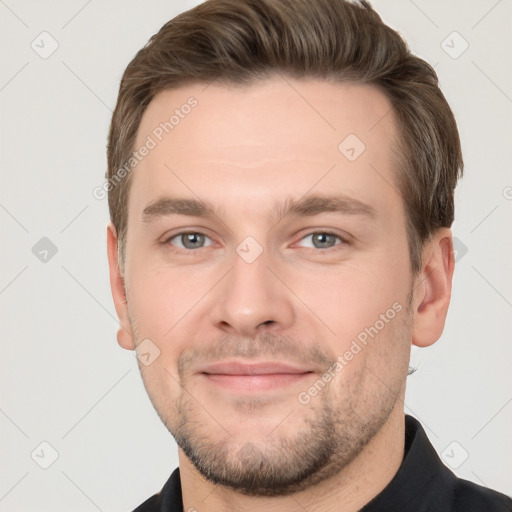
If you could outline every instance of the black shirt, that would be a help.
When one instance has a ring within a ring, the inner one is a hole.
[[[411,416],[405,416],[406,428],[404,458],[397,473],[385,489],[361,509],[360,512],[512,512],[512,499],[500,493],[459,478],[442,463],[420,423]],[[173,472],[161,491],[136,508],[133,512],[183,512],[183,508],[179,468]]]

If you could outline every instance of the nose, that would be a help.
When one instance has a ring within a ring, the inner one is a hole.
[[[290,326],[294,320],[293,296],[290,291],[277,276],[276,268],[267,252],[263,251],[254,261],[243,257],[243,253],[234,253],[232,268],[216,289],[215,297],[213,302],[212,319],[216,327],[226,333],[241,336],[254,337],[264,332],[277,332]]]

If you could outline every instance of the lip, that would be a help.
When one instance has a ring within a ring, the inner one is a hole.
[[[307,369],[294,366],[290,364],[272,361],[270,362],[248,363],[237,361],[228,361],[212,364],[202,369],[198,373],[205,377],[210,383],[221,387],[225,389],[229,389],[237,391],[268,391],[274,389],[280,389],[287,387],[304,379],[313,372]]]
[[[272,361],[255,363],[248,363],[237,361],[223,361],[208,366],[200,370],[201,373],[220,375],[231,375],[248,376],[274,374],[299,374],[308,372],[308,369],[298,367],[285,363]]]

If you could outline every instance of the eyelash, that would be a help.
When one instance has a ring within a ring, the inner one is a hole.
[[[306,238],[316,234],[321,234],[336,237],[341,243],[337,243],[332,247],[322,249],[320,248],[305,248],[308,249],[312,249],[319,253],[326,253],[335,250],[339,250],[339,246],[345,246],[350,245],[350,241],[346,238],[336,233],[330,231],[316,230],[304,235],[299,241],[303,241]],[[181,231],[172,235],[164,240],[161,244],[166,245],[171,245],[171,240],[187,234],[195,234],[202,235],[211,240],[207,234],[200,231]],[[205,247],[201,247],[197,249],[185,249],[173,247],[173,251],[180,253],[192,253],[196,252],[200,249],[207,248]]]

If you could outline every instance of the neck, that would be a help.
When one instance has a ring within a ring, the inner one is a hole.
[[[397,472],[403,459],[405,432],[404,413],[399,401],[380,431],[366,446],[356,458],[335,476],[307,489],[287,496],[269,497],[247,496],[227,487],[216,485],[203,478],[179,448],[179,463],[184,510],[211,512],[222,510],[281,512],[302,512],[306,510],[321,510],[325,512],[356,512],[383,490]]]

